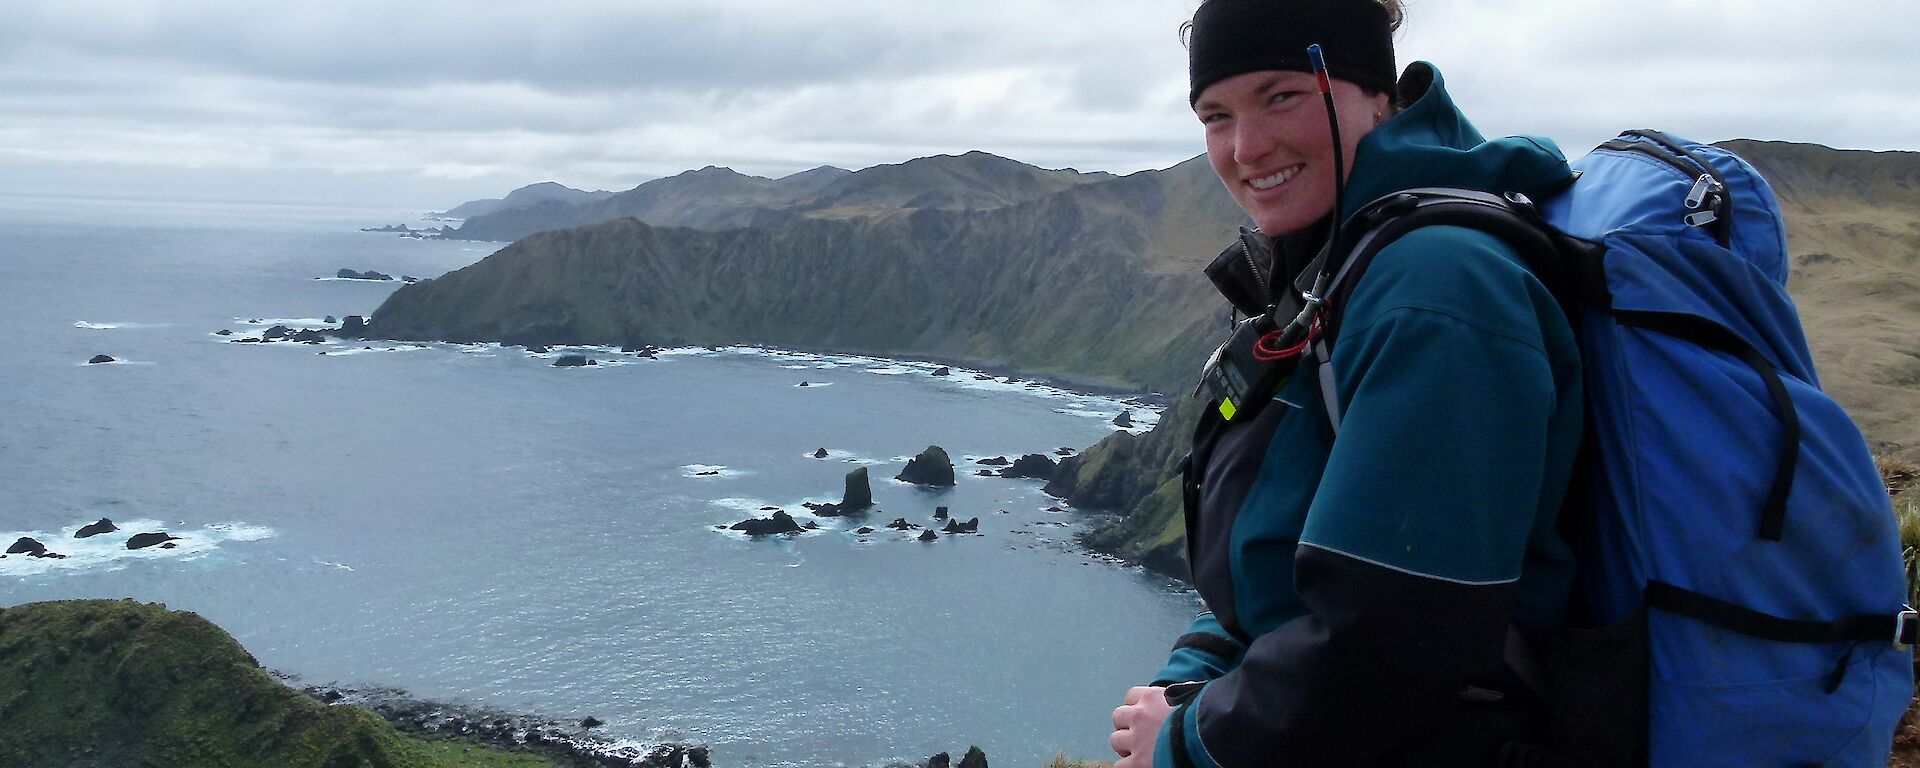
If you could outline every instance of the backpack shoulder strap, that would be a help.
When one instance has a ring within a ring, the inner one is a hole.
[[[1375,256],[1411,231],[1430,226],[1462,226],[1491,234],[1511,246],[1555,297],[1564,302],[1578,300],[1607,306],[1610,302],[1602,269],[1602,247],[1558,232],[1546,223],[1531,200],[1518,192],[1499,195],[1472,190],[1449,188],[1417,188],[1384,196],[1361,208],[1350,221],[1360,233],[1330,286],[1323,328],[1313,346],[1326,414],[1337,437],[1342,418],[1334,385],[1331,355],[1345,305]]]

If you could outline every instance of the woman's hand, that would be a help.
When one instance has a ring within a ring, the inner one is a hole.
[[[1166,701],[1163,687],[1133,687],[1127,692],[1124,705],[1114,710],[1112,720],[1115,731],[1110,737],[1110,744],[1121,759],[1113,768],[1151,768],[1154,758],[1155,744],[1163,723],[1171,712],[1171,708]]]

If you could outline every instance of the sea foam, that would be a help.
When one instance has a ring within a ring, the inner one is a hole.
[[[0,538],[10,545],[20,537],[31,537],[41,542],[51,552],[66,555],[66,559],[38,558],[22,554],[9,555],[0,560],[0,576],[30,576],[53,573],[116,570],[137,561],[197,560],[217,551],[225,544],[257,541],[277,535],[273,529],[241,522],[216,522],[192,529],[152,519],[116,521],[119,530],[82,539],[72,538],[80,529],[94,521],[75,522],[54,531],[0,531]],[[127,550],[125,544],[134,534],[163,531],[178,538],[171,550],[156,546],[138,550]]]
[[[160,323],[113,322],[101,322],[79,321],[73,324],[75,328],[97,330],[115,330],[124,329],[128,330],[160,328],[170,327],[172,324]]]

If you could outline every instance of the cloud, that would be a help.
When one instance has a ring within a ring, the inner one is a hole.
[[[266,6],[233,0],[12,0],[0,37],[0,165],[56,167],[120,167],[146,175],[185,169],[408,177],[489,196],[534,179],[613,189],[711,163],[774,176],[828,163],[850,168],[978,148],[1040,165],[1124,172],[1170,165],[1202,151],[1199,132],[1185,106],[1185,56],[1175,32],[1194,0],[972,0],[966,3],[727,0],[575,0],[563,3],[299,1]],[[1906,82],[1915,59],[1907,39],[1920,14],[1908,0],[1813,4],[1772,0],[1561,0],[1413,0],[1399,44],[1402,58],[1439,62],[1456,97],[1487,134],[1544,133],[1576,153],[1625,127],[1657,126],[1709,140],[1748,136],[1881,149],[1920,149],[1920,112]]]

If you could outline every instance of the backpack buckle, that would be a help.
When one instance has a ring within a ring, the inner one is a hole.
[[[1910,608],[1897,613],[1893,640],[1893,644],[1896,650],[1904,651],[1911,650],[1920,638],[1920,613]]]

